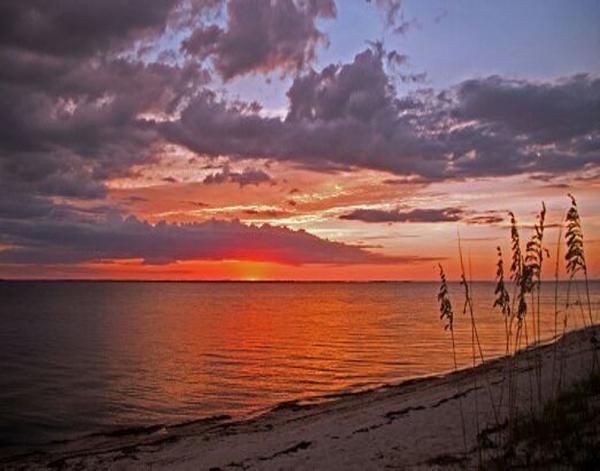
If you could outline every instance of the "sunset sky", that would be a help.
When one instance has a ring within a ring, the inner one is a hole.
[[[600,277],[600,4],[595,0],[446,1],[394,0],[8,0],[0,3],[0,278],[46,278],[308,280],[435,279],[441,261],[452,279],[458,278],[457,247],[458,232],[475,279],[494,279],[497,244],[509,254],[507,210],[514,211],[527,239],[543,200],[548,208],[546,245],[554,257],[559,226],[569,205],[568,192],[575,194],[582,215],[590,277]]]

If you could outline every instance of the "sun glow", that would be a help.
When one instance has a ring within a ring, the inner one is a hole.
[[[235,264],[236,278],[245,281],[259,281],[264,280],[269,278],[270,271],[268,263],[260,262],[256,262],[240,261]]]

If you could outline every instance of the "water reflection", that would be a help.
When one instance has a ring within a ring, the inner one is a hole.
[[[341,390],[362,388],[419,375],[442,372],[452,368],[450,339],[438,318],[437,284],[421,283],[54,283],[0,283],[2,310],[0,318],[0,359],[5,371],[0,378],[0,440],[5,444],[37,442],[122,426],[181,421],[219,413],[246,414],[269,407],[280,401],[327,394]],[[501,355],[505,348],[504,324],[500,312],[491,309],[493,302],[493,283],[475,283],[473,287],[476,317],[485,355]],[[455,324],[459,365],[465,366],[471,363],[469,318],[457,312]],[[547,286],[542,295],[542,338],[551,338],[554,330],[554,287]],[[456,308],[461,306],[461,288],[453,283],[450,287]],[[575,309],[570,316],[569,329],[581,325],[581,317]],[[600,283],[591,283],[594,306],[600,298]],[[560,286],[563,307],[565,285]]]

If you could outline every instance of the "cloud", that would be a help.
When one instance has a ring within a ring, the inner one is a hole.
[[[55,207],[52,202],[47,199],[29,195],[15,195],[8,192],[0,191],[0,218],[25,219],[39,217],[48,215],[53,211]]]
[[[0,262],[16,264],[43,263],[74,263],[118,259],[141,259],[147,264],[163,264],[183,260],[236,260],[267,261],[286,264],[360,264],[414,263],[432,259],[416,257],[389,257],[371,252],[362,247],[322,239],[302,230],[296,231],[266,224],[261,226],[245,225],[238,221],[222,221],[214,220],[190,224],[172,224],[163,222],[153,225],[132,216],[124,218],[117,214],[108,214],[100,218],[84,218],[71,212],[65,212],[54,217],[35,220],[0,220],[0,242],[11,247],[0,252]]]
[[[166,27],[168,19],[178,0],[157,0],[150,2],[143,0],[132,0],[125,2],[118,0],[104,0],[100,2],[82,2],[75,0],[62,1],[59,8],[50,2],[40,1],[5,0],[0,7],[0,43],[41,53],[65,56],[79,56],[109,49],[120,49],[132,41],[154,32],[162,31]]]
[[[501,211],[494,210],[480,213],[473,212],[457,207],[447,207],[443,208],[418,208],[406,210],[396,209],[388,210],[363,208],[354,210],[338,217],[343,220],[360,221],[368,223],[429,223],[452,222],[462,221],[467,224],[476,225],[498,225],[506,219],[500,215]]]
[[[158,158],[162,139],[151,119],[144,118],[145,114],[153,117],[162,113],[167,114],[175,110],[182,100],[207,79],[204,72],[193,63],[173,66],[120,59],[104,59],[97,57],[55,57],[15,48],[0,47],[0,101],[3,111],[0,117],[0,180],[5,188],[15,192],[27,192],[41,195],[88,198],[102,197],[106,193],[105,181],[110,178],[127,175],[133,165],[152,162]]]
[[[464,214],[463,209],[449,207],[438,209],[414,209],[405,211],[398,209],[391,210],[369,209],[357,209],[347,214],[339,216],[339,219],[360,221],[370,223],[390,223],[394,222],[413,223],[425,223],[452,222],[461,220]]]
[[[416,20],[406,20],[402,8],[403,0],[374,0],[374,4],[384,13],[386,27],[391,28],[393,32],[402,35],[406,34],[409,30],[417,24]],[[372,2],[372,0],[367,0],[368,4]]]
[[[198,201],[189,201],[188,203],[193,206],[197,208],[203,208],[210,207],[210,204],[204,202]]]
[[[13,213],[20,211],[12,202],[24,201],[22,215],[51,210],[55,200],[91,200],[105,197],[109,180],[132,175],[136,167],[158,162],[166,146],[178,145],[207,158],[279,160],[323,172],[364,168],[390,172],[398,182],[407,179],[424,183],[449,179],[530,174],[560,175],[574,171],[593,171],[600,162],[600,78],[582,75],[547,81],[509,80],[498,76],[468,80],[440,93],[426,90],[400,96],[394,86],[389,53],[377,44],[358,53],[351,62],[328,65],[317,71],[309,68],[317,44],[325,39],[318,27],[318,19],[335,15],[335,4],[330,0],[230,1],[226,22],[213,28],[204,21],[206,11],[225,5],[220,0],[179,0],[82,2],[66,0],[57,9],[44,2],[4,1],[0,6],[0,197]],[[197,60],[208,56],[224,77],[271,70],[294,70],[294,79],[287,93],[289,105],[285,118],[266,117],[254,103],[229,102],[209,88],[211,75]],[[168,28],[197,29],[187,40],[189,55],[172,62],[160,62],[158,51],[168,43],[162,36]],[[267,173],[250,166],[241,172],[218,173],[213,177],[247,185],[270,181]],[[403,62],[402,55],[395,53],[392,62]],[[154,56],[141,50],[153,46]]]
[[[415,116],[406,106],[415,107],[397,99],[393,86],[383,67],[383,54],[375,49],[367,49],[356,56],[351,64],[328,66],[320,72],[311,71],[296,78],[287,94],[291,105],[285,120],[240,110],[218,99],[214,93],[207,90],[197,96],[182,113],[180,121],[161,123],[165,139],[179,143],[198,153],[216,157],[224,154],[234,158],[262,158],[286,160],[317,170],[360,167],[379,169],[401,174],[406,172],[433,177],[443,177],[445,169],[441,163],[445,150],[440,143],[419,134],[412,121]]]
[[[186,19],[180,1],[160,1],[150,7],[134,0],[121,12],[121,3],[111,0],[86,10],[79,2],[66,2],[59,11],[39,3],[30,8],[20,2],[3,3],[5,25],[0,34],[0,177],[6,192],[53,197],[100,198],[106,194],[106,180],[129,175],[133,166],[156,162],[165,144],[176,143],[209,157],[280,159],[320,171],[360,168],[388,171],[399,176],[411,175],[425,182],[450,178],[510,175],[522,173],[561,173],[598,165],[600,151],[598,113],[600,80],[584,74],[553,82],[514,81],[495,77],[467,81],[436,95],[421,92],[399,97],[386,67],[389,55],[379,44],[360,52],[350,63],[329,65],[319,71],[309,70],[297,76],[288,91],[289,107],[286,119],[263,117],[255,105],[222,101],[207,87],[209,73],[192,60],[172,65],[119,55],[139,42],[158,37],[172,22]],[[303,25],[316,39],[315,18],[334,15],[334,5],[327,0],[296,3],[289,1],[257,3],[256,18],[239,16],[252,2],[231,2],[227,27],[218,34],[242,39],[244,28],[255,28],[253,20],[267,21],[266,30],[282,26],[284,17]],[[250,67],[266,67],[262,61],[272,57],[284,68],[299,58],[291,45],[276,53],[281,41],[264,50],[265,57],[250,60]],[[195,12],[218,6],[222,2],[194,0]],[[231,49],[253,55],[252,42]],[[76,29],[66,30],[73,18],[79,21]],[[301,50],[315,53],[305,42]],[[294,27],[286,27],[281,34],[296,31]],[[116,22],[103,21],[109,17],[120,18]]]
[[[182,44],[182,50],[201,59],[212,57],[216,69],[226,81],[238,76],[254,72],[268,72],[279,69],[295,72],[314,60],[316,45],[326,42],[326,35],[316,28],[316,20],[320,17],[336,17],[336,8],[334,0],[313,0],[302,2],[291,0],[230,0],[227,4],[227,25],[223,28],[216,25],[204,25],[194,31]]]
[[[388,210],[363,208],[354,210],[349,213],[339,216],[339,219],[365,222],[370,223],[428,223],[451,222],[461,221],[473,225],[496,225],[504,221],[505,217],[501,216],[499,211],[494,210],[481,213],[477,213],[457,207],[447,207],[445,208],[418,208],[407,210],[396,209]]]
[[[356,55],[352,63],[326,66],[320,72],[312,70],[297,76],[288,91],[289,107],[285,119],[265,117],[219,100],[214,93],[207,91],[197,96],[182,113],[180,121],[163,123],[164,138],[179,143],[198,153],[216,157],[225,154],[235,159],[258,158],[286,160],[307,168],[323,171],[340,169],[369,168],[428,181],[487,176],[505,176],[528,173],[557,173],[582,170],[600,164],[599,121],[592,118],[598,114],[598,79],[582,75],[550,82],[505,81],[497,77],[466,81],[451,89],[438,93],[425,90],[399,98],[385,67],[386,53],[381,47],[372,47]]]
[[[486,214],[475,215],[466,219],[467,224],[482,225],[497,225],[501,223],[506,220],[506,218],[497,214],[493,212]]]
[[[281,210],[266,210],[252,209],[248,209],[244,211],[245,215],[266,219],[279,218],[285,217],[294,214],[287,211]]]
[[[210,175],[204,178],[203,183],[208,184],[238,183],[240,187],[248,185],[253,185],[258,186],[259,184],[269,182],[273,184],[274,183],[270,175],[262,170],[251,167],[246,167],[240,172],[232,172],[229,167],[225,166],[221,171]]]
[[[581,74],[552,83],[534,82],[507,79],[497,76],[493,76],[483,79],[468,80],[461,83],[457,88],[458,102],[452,113],[462,120],[475,120],[496,127],[502,127],[517,135],[525,136],[529,142],[543,144],[559,141],[567,141],[599,130],[600,106],[600,79]]]
[[[0,102],[3,111],[0,117],[0,182],[7,192],[53,197],[82,198],[101,198],[106,194],[106,179],[129,174],[132,166],[151,162],[159,156],[162,139],[151,120],[172,114],[209,76],[204,69],[192,61],[179,61],[177,66],[146,59],[142,61],[137,54],[149,46],[160,47],[161,37],[168,28],[178,28],[195,21],[204,13],[221,5],[221,0],[159,0],[148,2],[144,0],[87,2],[72,0],[61,1],[59,7],[49,2],[8,0],[0,4]]]

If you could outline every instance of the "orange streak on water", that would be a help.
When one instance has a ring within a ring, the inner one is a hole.
[[[55,430],[80,433],[135,424],[172,423],[222,413],[238,416],[264,410],[282,401],[311,398],[452,370],[451,338],[439,319],[435,283],[47,283],[2,285],[6,312],[0,320],[5,364],[10,366],[0,380],[0,386],[9,416],[1,417],[6,424],[27,428],[29,434],[47,432],[36,429],[47,420]],[[493,309],[493,283],[474,283],[475,315],[486,358],[505,353],[504,321],[500,313]],[[462,367],[471,365],[471,332],[468,316],[461,314],[462,295],[458,284],[449,285],[454,304],[458,363]],[[544,286],[542,336],[547,339],[553,335],[553,285]],[[575,308],[570,311],[569,329],[581,325],[581,314]],[[592,283],[592,302],[597,316],[600,283]]]

